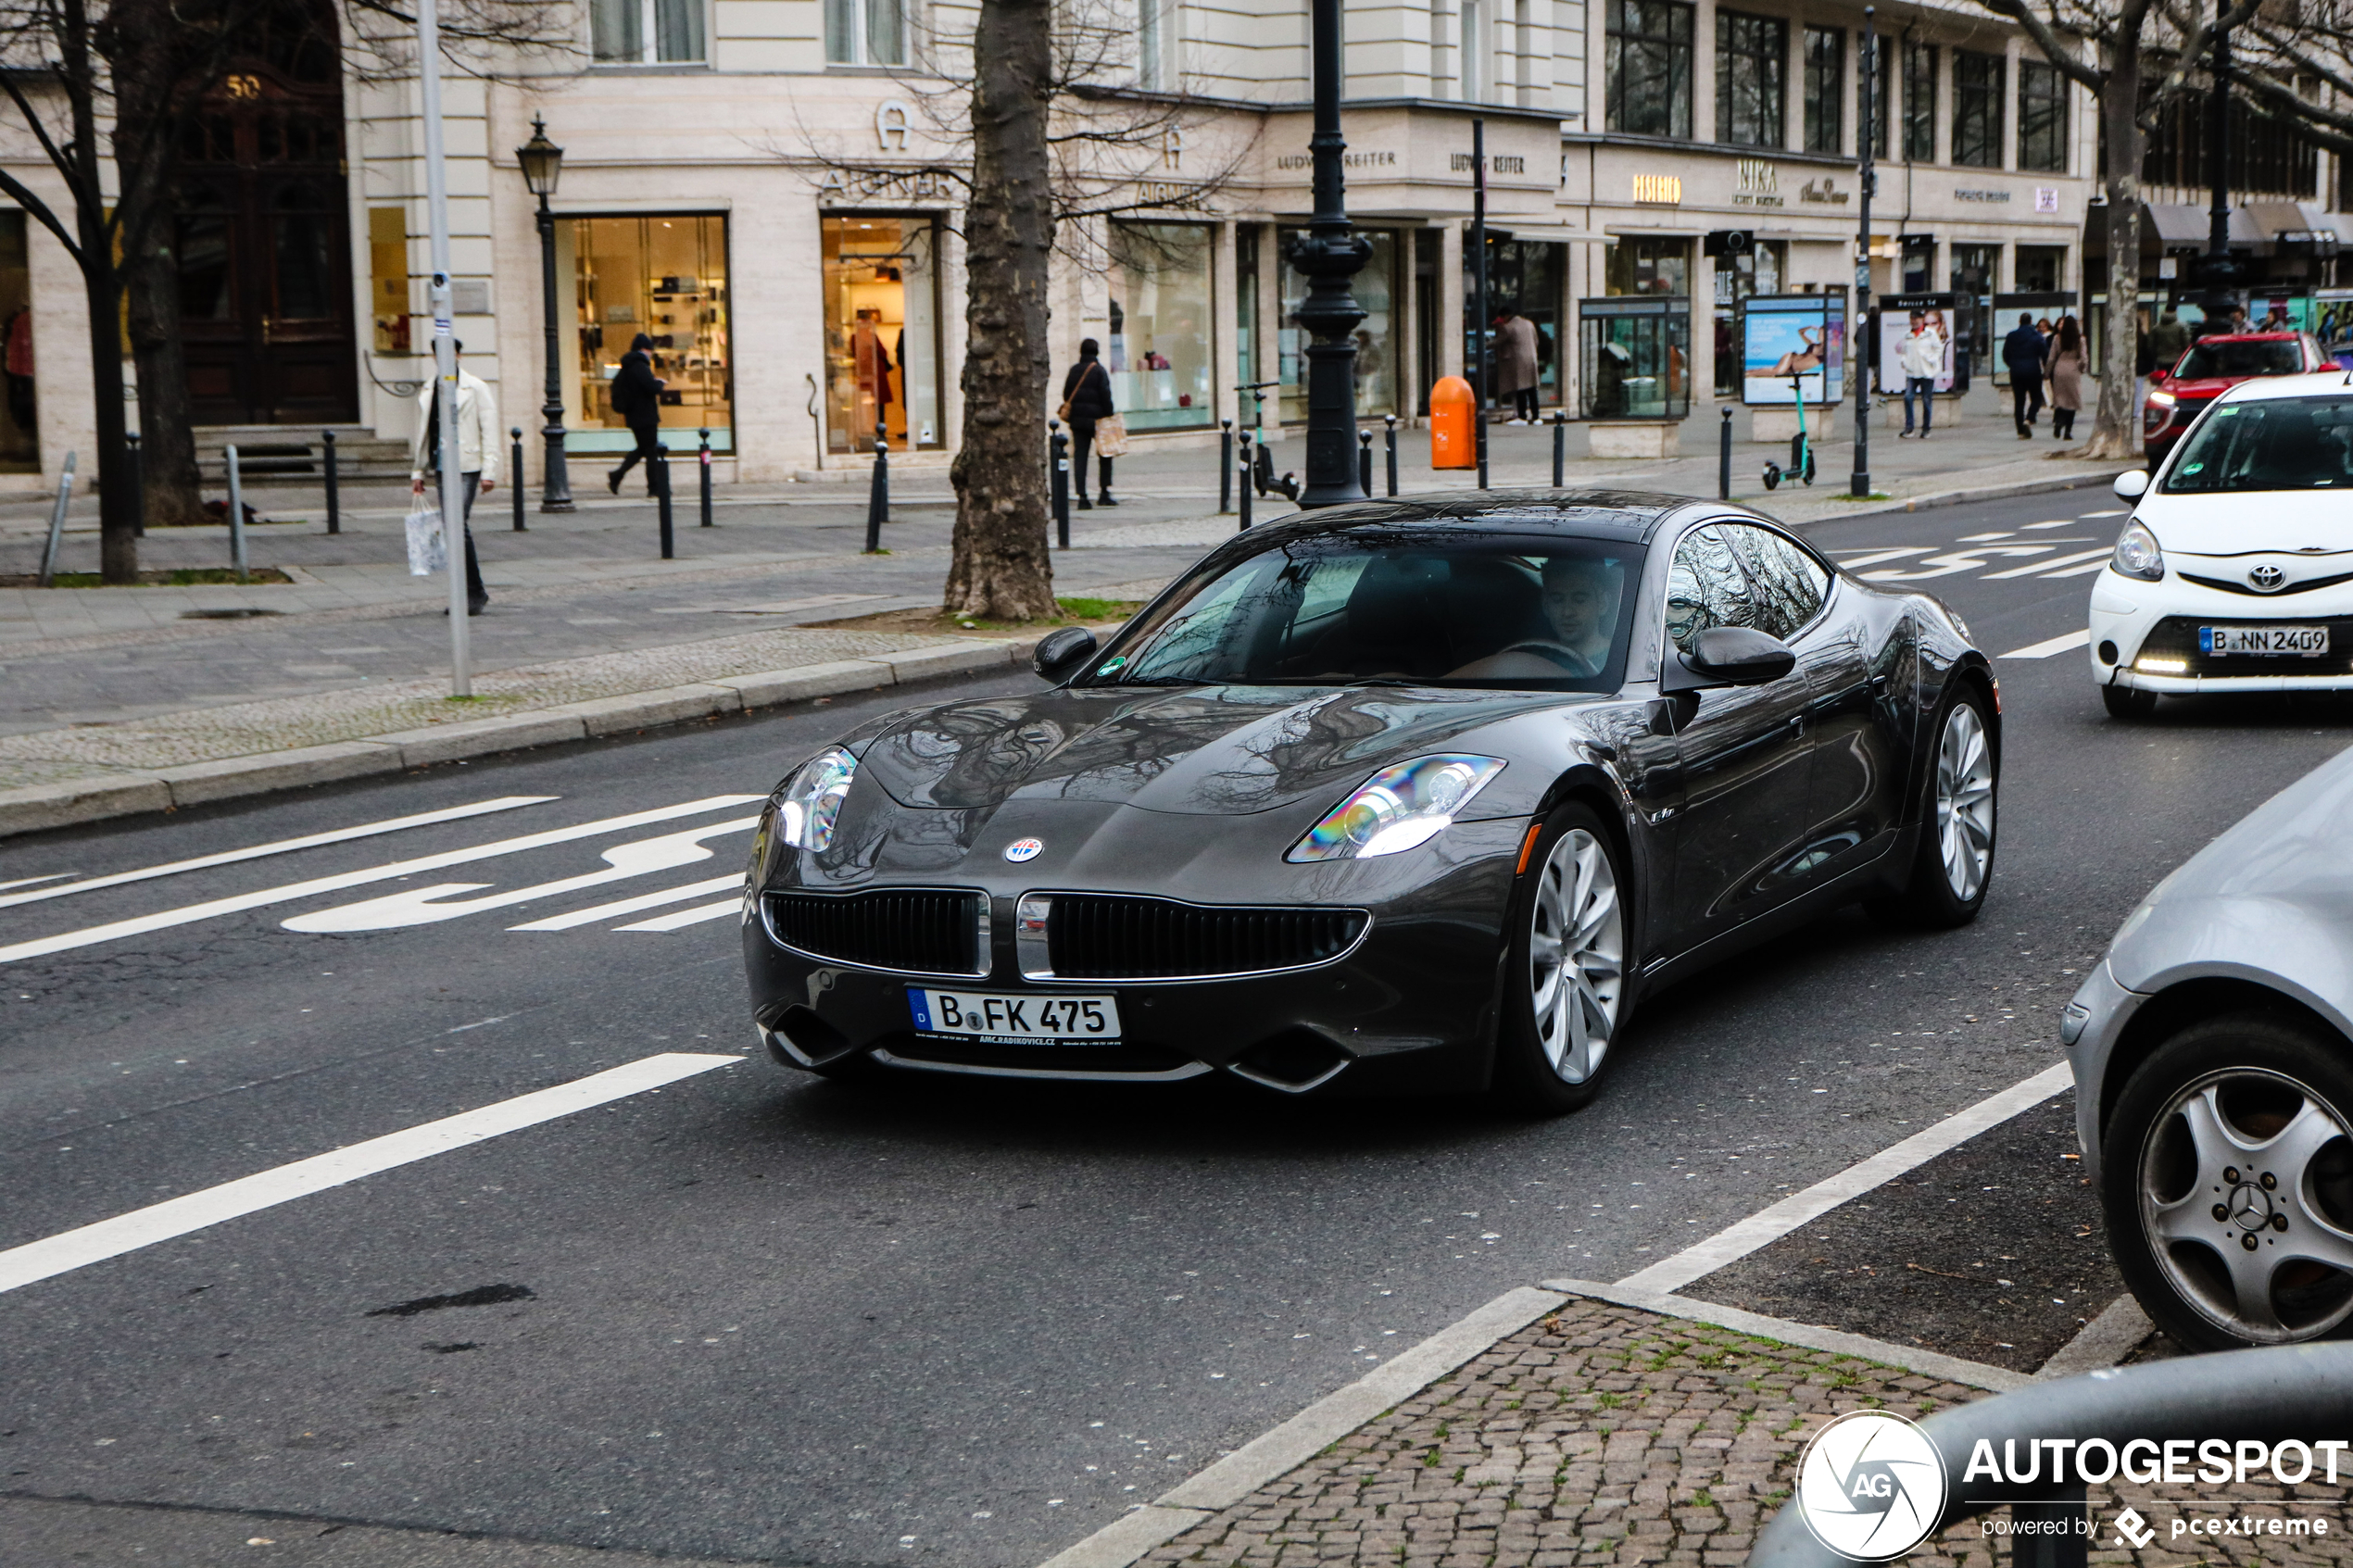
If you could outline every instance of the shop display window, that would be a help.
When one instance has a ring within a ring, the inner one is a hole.
[[[1683,419],[1690,408],[1690,300],[1668,296],[1611,296],[1580,302],[1580,407],[1583,417],[1594,420]]]
[[[1398,249],[1393,231],[1359,229],[1373,245],[1369,258],[1352,281],[1352,294],[1365,315],[1356,331],[1357,354],[1354,366],[1355,412],[1360,420],[1403,411],[1398,401],[1396,272]],[[1285,227],[1277,232],[1281,318],[1277,345],[1282,419],[1286,423],[1303,423],[1307,418],[1305,350],[1311,336],[1293,318],[1306,293],[1306,278],[1290,266],[1290,246],[1307,231]]]
[[[733,450],[727,221],[724,215],[671,215],[574,218],[559,226],[560,257],[567,240],[572,255],[569,275],[577,332],[577,397],[567,409],[568,451],[627,451],[632,445],[625,420],[611,406],[610,385],[636,334],[648,335],[653,374],[663,381],[660,414],[662,427],[687,431],[709,428],[715,450]]]
[[[1746,301],[1755,296],[1779,295],[1786,270],[1786,241],[1757,240],[1746,253],[1714,257],[1713,337],[1715,349],[1716,392],[1719,396],[1739,397],[1743,393],[1743,312]]]
[[[1212,351],[1214,229],[1196,224],[1114,222],[1111,228],[1109,334],[1104,352],[1114,402],[1131,431],[1202,427],[1214,422],[1214,366]]]
[[[826,450],[837,454],[872,452],[878,425],[887,429],[892,448],[940,448],[945,439],[939,396],[938,225],[935,216],[829,215],[821,219],[824,286]]]
[[[1627,237],[1607,242],[1604,257],[1604,288],[1609,295],[1689,295],[1690,240],[1679,238]]]
[[[1561,307],[1567,270],[1567,247],[1556,243],[1512,240],[1491,230],[1489,240],[1489,329],[1481,332],[1477,314],[1476,276],[1466,258],[1463,272],[1464,363],[1476,386],[1482,350],[1491,351],[1493,320],[1508,309],[1529,320],[1537,328],[1539,403],[1546,407],[1559,406],[1561,367]],[[1496,405],[1509,408],[1500,377],[1494,382]]]

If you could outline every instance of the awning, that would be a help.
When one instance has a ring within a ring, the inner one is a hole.
[[[2142,204],[2141,247],[2145,263],[2168,251],[2204,250],[2208,239],[2209,208],[2182,204]],[[2259,226],[2254,212],[2245,206],[2233,207],[2229,213],[2228,244],[2234,249],[2257,249],[2268,255],[2272,240],[2271,232]],[[2086,258],[2105,258],[2107,252],[2108,207],[2104,201],[2089,207],[2084,228]],[[2296,209],[2294,203],[2264,203],[2255,207],[2284,207],[2293,214]],[[2300,213],[2289,227],[2305,227]]]

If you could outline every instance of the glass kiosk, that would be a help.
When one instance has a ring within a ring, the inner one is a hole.
[[[1681,295],[1614,295],[1579,301],[1580,383],[1579,408],[1583,418],[1592,420],[1680,420],[1688,416],[1690,406],[1690,347],[1691,299]]]

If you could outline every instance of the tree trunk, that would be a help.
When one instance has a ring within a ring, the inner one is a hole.
[[[2108,261],[2108,308],[2105,334],[2106,373],[2101,376],[2094,431],[2082,456],[2108,459],[2138,459],[2144,452],[2136,398],[2139,322],[2141,200],[2138,179],[2144,139],[2137,124],[2140,65],[2137,39],[2128,37],[2112,48],[2105,89],[2099,100],[2108,160],[2106,236]]]
[[[959,500],[944,606],[950,613],[1016,620],[1049,618],[1056,613],[1048,536],[1045,409],[1050,373],[1047,291],[1052,237],[1047,124],[1053,13],[1051,0],[981,0],[974,41],[975,83],[972,97],[974,174],[965,220],[967,345],[961,379],[964,408],[961,445],[950,472]]]
[[[208,521],[202,510],[196,454],[192,427],[170,226],[159,218],[140,255],[126,260],[124,282],[129,300],[129,326],[137,374],[141,440],[140,465],[145,522],[147,527],[184,525]]]
[[[84,269],[85,297],[90,318],[95,454],[83,454],[77,463],[77,488],[86,488],[94,477],[100,506],[102,581],[110,585],[132,585],[139,580],[137,515],[131,491],[130,466],[125,444],[124,382],[120,346],[120,288],[111,264]]]

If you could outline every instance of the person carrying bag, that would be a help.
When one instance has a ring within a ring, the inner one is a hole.
[[[1073,441],[1072,467],[1076,505],[1081,509],[1093,509],[1087,493],[1087,460],[1090,445],[1097,451],[1099,467],[1098,493],[1101,505],[1114,508],[1119,504],[1111,495],[1113,458],[1125,453],[1128,444],[1124,423],[1113,401],[1109,373],[1101,363],[1099,343],[1091,337],[1081,341],[1079,360],[1066,375],[1059,415],[1070,428]]]

